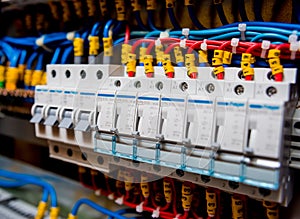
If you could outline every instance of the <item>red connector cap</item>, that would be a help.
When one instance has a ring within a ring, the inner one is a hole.
[[[128,73],[127,71],[128,77],[135,77],[135,72],[133,71],[129,71]]]
[[[148,73],[145,75],[149,78],[153,78],[154,77],[154,73]]]
[[[216,78],[219,80],[223,80],[224,78],[224,72],[222,72],[217,74],[216,73]]]
[[[174,78],[174,72],[167,72],[166,74],[167,78]]]
[[[198,75],[198,72],[193,72],[189,74],[189,77],[193,79],[196,79]]]
[[[282,82],[283,80],[283,73],[279,73],[275,75],[274,76],[274,80],[277,82]]]

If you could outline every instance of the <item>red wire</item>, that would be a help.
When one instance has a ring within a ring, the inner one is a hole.
[[[196,41],[191,47],[190,45],[189,51],[188,49],[187,53],[191,53],[193,50],[198,49],[199,49],[199,46],[205,41]],[[218,41],[210,40],[206,40],[206,42],[208,45],[209,47],[209,44],[213,45],[211,46],[216,45],[218,46],[224,42],[225,41]],[[213,47],[211,48],[214,49]],[[217,46],[216,48],[218,48]]]
[[[231,45],[231,41],[229,41],[222,43],[221,46],[220,45],[218,49],[221,50],[225,50],[226,47],[230,45]]]
[[[132,51],[130,52],[135,53],[136,50],[138,46],[142,44],[143,43],[154,43],[154,40],[152,39],[142,39],[138,40],[134,43],[132,47]]]
[[[152,50],[155,44],[154,42],[152,43],[150,43],[147,48],[146,53],[147,55],[151,54],[151,50]]]
[[[276,46],[276,49],[281,50],[287,49],[289,52],[290,46],[290,44],[286,43],[282,44],[280,44]]]
[[[125,36],[124,43],[127,44],[129,43],[130,37],[130,28],[128,24],[126,26],[125,32]]]

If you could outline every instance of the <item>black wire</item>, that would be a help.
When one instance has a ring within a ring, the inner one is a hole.
[[[197,17],[194,10],[193,6],[188,5],[188,7],[187,5],[189,15],[193,23],[197,28],[201,30],[202,29],[206,29],[200,22]]]
[[[292,3],[293,12],[295,19],[296,17],[296,22],[299,23],[300,23],[300,5],[299,0],[293,0]]]
[[[254,0],[254,10],[255,20],[258,21],[264,21],[262,17],[262,0]]]
[[[140,16],[140,11],[134,11],[134,15],[139,27],[143,30],[146,31],[148,30],[146,26],[144,25],[142,20]]]
[[[178,30],[181,29],[181,28],[176,18],[174,13],[173,8],[167,8],[168,13],[169,17],[170,20],[174,28],[174,29]]]
[[[242,21],[249,21],[248,16],[247,18],[247,13],[245,7],[245,1],[243,0],[239,0],[238,3],[240,15],[242,19]]]
[[[222,4],[223,3],[217,3],[219,4],[215,4],[216,9],[218,13],[219,19],[220,17],[221,22],[223,25],[227,25],[228,23],[227,18],[226,18]]]

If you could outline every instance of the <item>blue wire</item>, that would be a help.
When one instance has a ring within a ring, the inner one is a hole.
[[[61,52],[61,47],[57,47],[55,51],[51,60],[50,64],[57,64],[58,62],[59,56]]]
[[[136,20],[138,24],[138,25],[142,30],[147,31],[147,27],[144,25],[142,20],[140,16],[140,11],[135,11],[133,12]]]
[[[124,21],[119,21],[115,27],[113,29],[113,33],[117,34],[121,29],[124,25]]]
[[[43,70],[43,63],[44,57],[44,53],[40,53],[40,55],[38,57],[36,65],[35,70]]]
[[[63,64],[67,64],[68,60],[69,59],[71,54],[72,54],[73,49],[74,48],[70,46],[70,47],[65,48],[64,52],[63,53],[61,58],[61,62],[59,63]]]
[[[74,216],[76,216],[80,206],[83,204],[85,204],[104,214],[110,216],[114,218],[121,219],[127,219],[127,218],[120,215],[103,207],[88,199],[84,198],[78,200],[73,207],[71,211],[71,214]]]
[[[63,32],[58,32],[60,33],[56,33],[48,34],[44,35],[44,40],[43,44],[48,46],[52,45],[53,46],[58,45],[58,44],[67,40],[67,33]]]
[[[177,20],[176,19],[173,8],[167,8],[168,13],[169,17],[170,20],[174,28],[174,29],[178,30],[181,29],[181,28]]]
[[[1,169],[0,170],[0,176],[17,180],[21,180],[26,182],[32,184],[43,187],[45,189],[50,193],[51,201],[51,206],[53,207],[57,207],[57,198],[56,193],[53,187],[48,183],[37,177],[31,175],[25,174],[16,173]]]
[[[158,31],[160,30],[156,28],[153,22],[154,18],[153,17],[153,10],[149,10],[147,11],[148,13],[148,20],[147,18],[148,24],[151,30]]]
[[[27,55],[27,52],[24,48],[21,52],[20,59],[19,60],[19,64],[25,64]]]
[[[247,28],[248,30],[248,26],[264,27],[268,27],[277,28],[288,30],[295,30],[300,31],[300,24],[291,24],[276,22],[265,22],[255,21],[252,21],[248,22],[242,22],[246,24],[247,24]],[[238,22],[236,23],[229,24],[221,27],[219,28],[236,27],[237,27],[240,22]]]
[[[284,42],[288,42],[288,37],[281,35],[270,33],[264,33],[266,34],[261,34],[256,36],[251,39],[251,42],[255,42],[262,39],[266,38],[271,39],[275,39],[282,40]]]
[[[4,180],[0,180],[0,187],[8,188],[12,188],[21,187],[29,184],[29,183],[22,181],[16,181]],[[47,202],[49,194],[48,190],[44,189],[43,191],[43,195],[41,200],[44,202]]]
[[[162,31],[157,30],[153,30],[155,31],[152,31],[145,35],[144,39],[145,37],[145,39],[153,37],[159,36]]]
[[[114,45],[116,45],[120,43],[123,43],[125,39],[125,37],[122,37],[118,39],[113,42]]]
[[[10,62],[10,66],[13,67],[17,67],[17,63],[19,55],[19,51],[18,51],[12,47],[7,43],[3,41],[0,41],[0,47],[2,47],[2,50],[5,55]],[[13,57],[12,55],[13,53]]]
[[[100,28],[102,24],[101,22],[96,22],[93,26],[92,30],[91,31],[91,36],[98,36],[100,31]]]
[[[206,29],[200,22],[196,16],[194,10],[193,6],[189,5],[187,7],[189,15],[193,23],[197,28],[201,30],[202,29]]]
[[[113,212],[119,215],[128,214],[132,213],[136,213],[136,210],[131,208],[127,209],[121,209],[117,211]],[[115,219],[115,217],[111,216],[109,216],[108,219]]]
[[[36,58],[38,55],[38,54],[35,50],[28,59],[27,63],[26,68],[27,69],[31,70],[33,67],[34,62]]]
[[[34,37],[27,37],[21,38],[7,37],[8,36],[2,38],[2,40],[6,42],[14,45],[23,46],[27,46],[32,47],[36,45],[36,39],[38,38]]]
[[[104,27],[103,33],[103,37],[107,38],[108,36],[109,38],[109,31],[111,27],[114,23],[114,20],[112,19],[107,22],[106,23]]]
[[[17,67],[18,65],[19,55],[20,57],[21,52],[19,50],[15,50],[13,54],[14,55],[10,57],[13,57],[9,59],[10,61],[10,67]]]
[[[213,40],[218,40],[231,39],[235,37],[240,37],[240,32],[229,32],[229,33],[218,35],[219,36],[208,37],[208,39]],[[258,34],[260,33],[252,32],[246,32],[246,38],[250,39],[249,38],[251,35],[251,38],[254,36],[260,35]]]
[[[143,37],[150,32],[146,31],[132,31],[130,34],[131,37]],[[126,34],[119,34],[119,36],[123,36]]]
[[[3,65],[6,59],[6,57],[3,52],[4,51],[0,50],[0,64]]]

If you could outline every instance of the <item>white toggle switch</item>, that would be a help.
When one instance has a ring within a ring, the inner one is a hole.
[[[79,112],[78,117],[78,122],[75,127],[75,131],[79,131],[86,132],[90,131],[90,116],[91,112],[84,111],[80,111],[82,112]]]
[[[64,109],[62,113],[62,119],[58,126],[60,128],[70,129],[73,125],[73,120],[72,116],[73,114],[73,110],[69,109]]]
[[[57,124],[58,120],[58,108],[56,107],[50,107],[50,108],[46,110],[45,122],[43,124],[47,126],[55,126]]]
[[[33,116],[30,121],[30,123],[35,123],[37,124],[42,122],[43,118],[43,106],[35,106],[32,111],[33,111]]]

